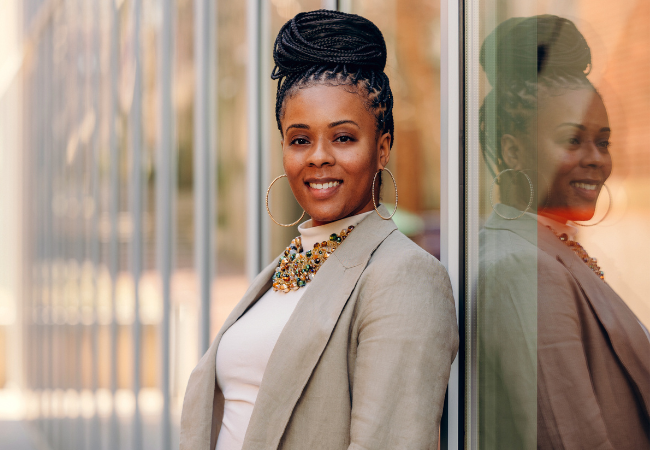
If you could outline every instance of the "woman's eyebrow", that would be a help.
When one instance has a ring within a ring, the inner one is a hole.
[[[359,128],[361,127],[355,122],[351,120],[340,120],[342,121],[337,121],[329,124],[328,127],[329,128],[333,128],[339,125],[348,123],[356,126]]]
[[[309,125],[300,123],[296,123],[298,124],[293,124],[288,126],[285,131],[285,134],[289,129],[293,128],[306,129],[310,129]]]
[[[564,126],[569,126],[580,129],[580,130],[585,131],[586,131],[587,128],[584,125],[575,123],[570,123],[566,122],[568,123],[562,123],[557,126],[556,129],[561,127]]]
[[[563,126],[569,126],[580,129],[580,130],[584,131],[588,130],[587,129],[584,125],[575,123],[563,123],[559,125],[555,128],[559,128]],[[611,132],[611,129],[608,127],[604,127],[600,128],[599,132]]]

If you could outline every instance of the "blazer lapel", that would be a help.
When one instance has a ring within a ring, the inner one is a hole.
[[[207,351],[200,360],[190,377],[184,399],[181,420],[181,431],[180,446],[181,450],[207,449],[212,450],[216,442],[219,426],[213,433],[213,415],[222,416],[222,411],[214,411],[216,404],[215,398],[218,393],[216,387],[216,354],[221,338],[227,329],[239,319],[249,307],[257,301],[271,286],[271,277],[277,264],[278,258],[264,269],[253,281],[247,291],[228,317]]]
[[[598,279],[586,265],[576,257],[574,253],[558,241],[561,247],[556,250],[557,258],[570,272],[583,291],[599,321],[604,328],[615,352],[624,367],[635,384],[643,400],[646,409],[646,413],[650,413],[650,343],[636,316],[610,286]]]
[[[372,213],[359,223],[354,231],[319,270],[318,274],[310,284],[282,332],[268,362],[242,448],[244,450],[268,450],[277,448],[297,402],[324,350],[342,311],[372,253],[396,227],[392,220],[385,221]]]

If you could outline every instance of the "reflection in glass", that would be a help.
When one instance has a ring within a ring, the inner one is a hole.
[[[618,131],[611,128],[605,100],[590,80],[592,58],[590,46],[572,21],[556,16],[549,15],[511,19],[502,23],[484,40],[479,59],[491,87],[480,110],[480,133],[483,158],[494,179],[487,193],[493,210],[480,234],[480,274],[477,287],[479,315],[479,436],[481,448],[609,448],[624,449],[649,447],[650,365],[650,335],[627,305],[606,282],[606,275],[596,260],[577,241],[580,222],[594,219],[597,199],[604,194],[613,166],[609,135]]]

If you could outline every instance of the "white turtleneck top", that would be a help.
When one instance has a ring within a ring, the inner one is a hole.
[[[217,384],[223,393],[225,401],[222,425],[217,439],[216,450],[237,450],[241,449],[265,370],[274,347],[283,329],[301,298],[310,285],[287,293],[273,291],[272,287],[240,318],[223,334],[217,350],[216,359]],[[314,248],[315,243],[327,240],[332,233],[338,234],[350,225],[355,226],[373,210],[333,222],[322,226],[311,227],[311,219],[298,226],[304,251]]]

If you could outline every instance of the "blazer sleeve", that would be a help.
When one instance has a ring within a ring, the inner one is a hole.
[[[393,449],[408,450],[437,449],[439,424],[451,365],[458,349],[458,333],[455,310],[450,281],[444,268],[435,258],[419,249],[406,255],[399,253],[389,258],[384,257],[371,263],[360,299],[356,328],[357,345],[352,384],[352,400],[350,450]]]

